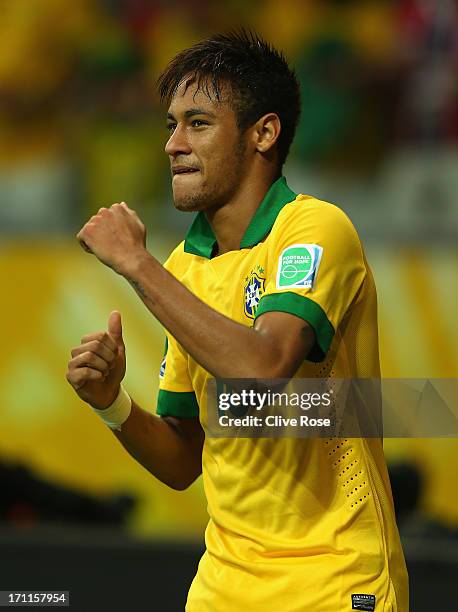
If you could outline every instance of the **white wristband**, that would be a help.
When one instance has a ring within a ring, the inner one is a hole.
[[[107,408],[102,411],[93,407],[92,408],[96,414],[98,414],[108,427],[114,430],[121,431],[121,426],[128,418],[131,412],[132,406],[132,400],[121,384],[120,389],[115,401]]]

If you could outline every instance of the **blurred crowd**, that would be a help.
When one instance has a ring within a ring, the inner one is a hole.
[[[293,175],[334,177],[340,187],[355,179],[360,184],[375,177],[401,151],[413,152],[399,162],[410,176],[412,155],[418,176],[424,176],[423,166],[432,170],[432,179],[418,190],[437,201],[449,197],[442,174],[453,161],[458,139],[457,73],[458,63],[458,9],[456,0],[266,0],[213,2],[208,0],[24,0],[0,3],[0,231],[11,234],[69,232],[101,206],[123,199],[139,211],[147,223],[159,216],[166,225],[175,223],[175,217],[168,219],[169,184],[168,161],[163,151],[166,135],[164,113],[155,94],[154,81],[175,52],[212,33],[242,26],[254,29],[283,50],[296,69],[302,86],[303,112],[292,156]]]
[[[0,238],[12,237],[13,249],[3,251],[7,298],[3,304],[2,319],[20,324],[7,326],[2,387],[12,418],[1,446],[9,434],[26,461],[0,464],[0,519],[21,525],[53,520],[114,525],[126,525],[140,495],[153,499],[136,519],[143,530],[188,528],[190,532],[205,521],[203,497],[196,488],[180,505],[160,485],[129,472],[129,495],[119,486],[99,496],[41,477],[78,469],[83,483],[102,434],[90,446],[66,443],[77,425],[86,436],[86,421],[78,413],[61,410],[71,402],[61,369],[66,361],[72,326],[93,325],[98,309],[102,315],[120,301],[134,326],[141,314],[104,280],[96,268],[73,262],[71,275],[67,268],[80,252],[72,241],[59,257],[46,255],[47,241],[27,249],[20,236],[71,236],[97,208],[124,200],[137,210],[145,223],[175,241],[191,220],[185,215],[174,214],[170,192],[169,163],[163,150],[167,135],[164,111],[154,89],[159,74],[176,52],[215,32],[242,27],[254,29],[283,51],[297,71],[302,90],[302,116],[286,173],[292,188],[334,201],[349,212],[363,238],[410,238],[420,245],[418,254],[389,252],[391,243],[383,242],[380,253],[372,253],[381,297],[381,345],[388,376],[451,376],[456,364],[456,257],[451,248],[440,258],[429,257],[430,240],[436,238],[443,244],[458,231],[458,0],[225,0],[0,0]],[[437,525],[417,513],[422,489],[437,517],[449,513],[455,539],[458,519],[449,477],[456,463],[456,447],[440,441],[427,453],[429,440],[415,451],[416,462],[393,466],[392,477],[399,522],[418,532],[437,532]],[[64,441],[50,456],[46,470],[30,471],[43,446],[44,431],[55,437],[54,426]],[[159,342],[144,320],[138,322],[138,343],[153,351]],[[151,354],[138,349],[134,372],[153,371]],[[121,462],[115,454],[100,481],[113,479]],[[32,455],[24,441],[23,413],[27,415]],[[49,407],[57,412],[43,424],[43,415]],[[116,452],[105,441],[101,455]],[[157,357],[160,363],[163,341],[161,334]]]

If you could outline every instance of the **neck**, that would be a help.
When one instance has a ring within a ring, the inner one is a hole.
[[[205,213],[217,240],[218,249],[215,255],[221,255],[227,252],[239,249],[241,241],[252,219],[258,208],[272,184],[281,175],[271,173],[255,181],[250,178],[246,178],[241,184],[233,198],[227,203],[215,210],[209,210]]]

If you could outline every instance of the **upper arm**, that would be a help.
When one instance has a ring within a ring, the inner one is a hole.
[[[172,335],[167,334],[165,350],[161,365],[157,407],[156,412],[175,434],[179,440],[181,447],[185,453],[180,461],[180,469],[181,479],[178,488],[183,489],[190,485],[202,472],[202,453],[205,435],[199,420],[199,408],[188,370],[188,359],[185,352]]]
[[[166,417],[173,417],[182,421],[198,419],[199,413],[199,407],[188,369],[188,356],[182,347],[170,333],[166,332],[165,349],[160,369],[158,398],[156,411],[159,416]],[[164,266],[169,272],[173,273],[174,263],[182,250],[182,242],[172,253]],[[186,424],[182,427],[186,430]]]
[[[315,342],[315,333],[312,327],[303,319],[292,314],[276,311],[268,312],[257,318],[254,325],[254,329],[260,334],[269,340],[275,352],[275,373],[269,378],[288,378],[294,375],[301,363],[310,352]]]

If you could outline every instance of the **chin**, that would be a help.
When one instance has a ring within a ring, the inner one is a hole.
[[[176,209],[182,212],[196,212],[200,210],[190,203],[179,201],[181,202],[177,202],[175,199],[174,204],[174,205]]]
[[[189,192],[185,194],[178,194],[173,193],[174,206],[178,210],[185,212],[195,212],[207,209],[209,206],[207,199],[201,194]]]

